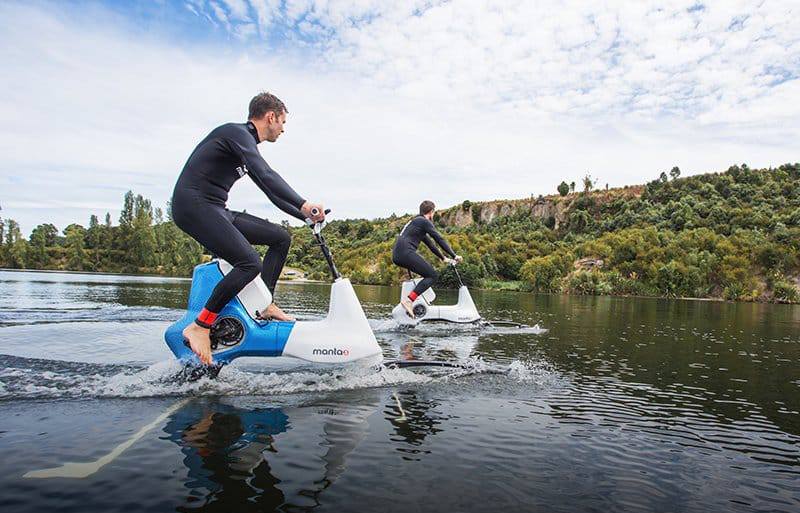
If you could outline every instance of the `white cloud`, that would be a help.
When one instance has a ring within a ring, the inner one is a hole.
[[[248,3],[244,0],[222,0],[227,7],[230,13],[230,18],[243,21],[248,22],[250,21],[249,14],[249,8]]]
[[[15,3],[0,4],[0,56],[5,64],[0,90],[0,203],[3,217],[16,217],[27,232],[40,222],[54,222],[61,228],[118,206],[127,188],[165,205],[179,171],[195,144],[215,125],[244,118],[248,100],[257,90],[271,89],[286,101],[290,111],[287,132],[276,145],[261,145],[265,157],[302,195],[327,202],[340,217],[369,217],[412,211],[422,198],[431,198],[443,207],[469,199],[511,198],[552,192],[562,179],[578,181],[586,171],[611,186],[643,182],[678,164],[685,174],[723,169],[736,161],[758,166],[797,160],[800,41],[790,26],[794,5],[784,2],[706,2],[703,10],[690,10],[694,2],[644,2],[575,5],[561,2],[471,2],[425,3],[268,1],[210,3],[197,0],[188,5],[253,45],[236,50],[197,43],[178,44],[156,33],[145,37],[102,9],[82,18]],[[230,207],[282,219],[253,184],[241,179],[232,192]],[[284,46],[265,48],[262,40],[279,29],[290,32]]]

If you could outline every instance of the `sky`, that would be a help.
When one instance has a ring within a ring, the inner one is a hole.
[[[260,144],[262,155],[304,198],[326,204],[336,218],[378,217],[411,212],[426,198],[443,207],[469,200],[507,199],[554,193],[561,180],[578,182],[589,173],[602,188],[644,183],[677,165],[685,175],[724,170],[735,162],[761,168],[800,160],[800,31],[796,30],[800,4],[795,0],[651,0],[623,1],[412,0],[408,1],[340,0],[4,1],[0,3],[0,217],[17,219],[25,234],[40,223],[51,222],[61,229],[74,222],[87,225],[90,215],[110,213],[116,225],[125,191],[141,194],[163,209],[189,152],[213,128],[228,121],[244,122],[250,97],[266,89],[280,97],[289,109],[285,132],[277,142]],[[278,221],[289,217],[278,211],[246,177],[232,189],[228,206]]]

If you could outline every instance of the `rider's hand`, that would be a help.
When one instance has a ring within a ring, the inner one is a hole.
[[[314,222],[321,222],[325,220],[325,213],[324,208],[322,204],[313,204],[307,201],[301,206],[300,209],[307,219],[310,219]],[[317,212],[313,215],[312,211]]]
[[[463,261],[463,257],[459,255],[455,255],[457,256],[453,259],[454,263],[459,263]]]

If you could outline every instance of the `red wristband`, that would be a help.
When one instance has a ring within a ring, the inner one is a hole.
[[[198,325],[206,329],[210,329],[217,317],[218,313],[211,312],[204,308],[200,313],[195,321]]]

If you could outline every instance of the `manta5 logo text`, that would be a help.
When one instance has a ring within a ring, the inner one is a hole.
[[[313,355],[334,356],[348,356],[350,353],[349,349],[329,348],[315,348],[311,351]]]

